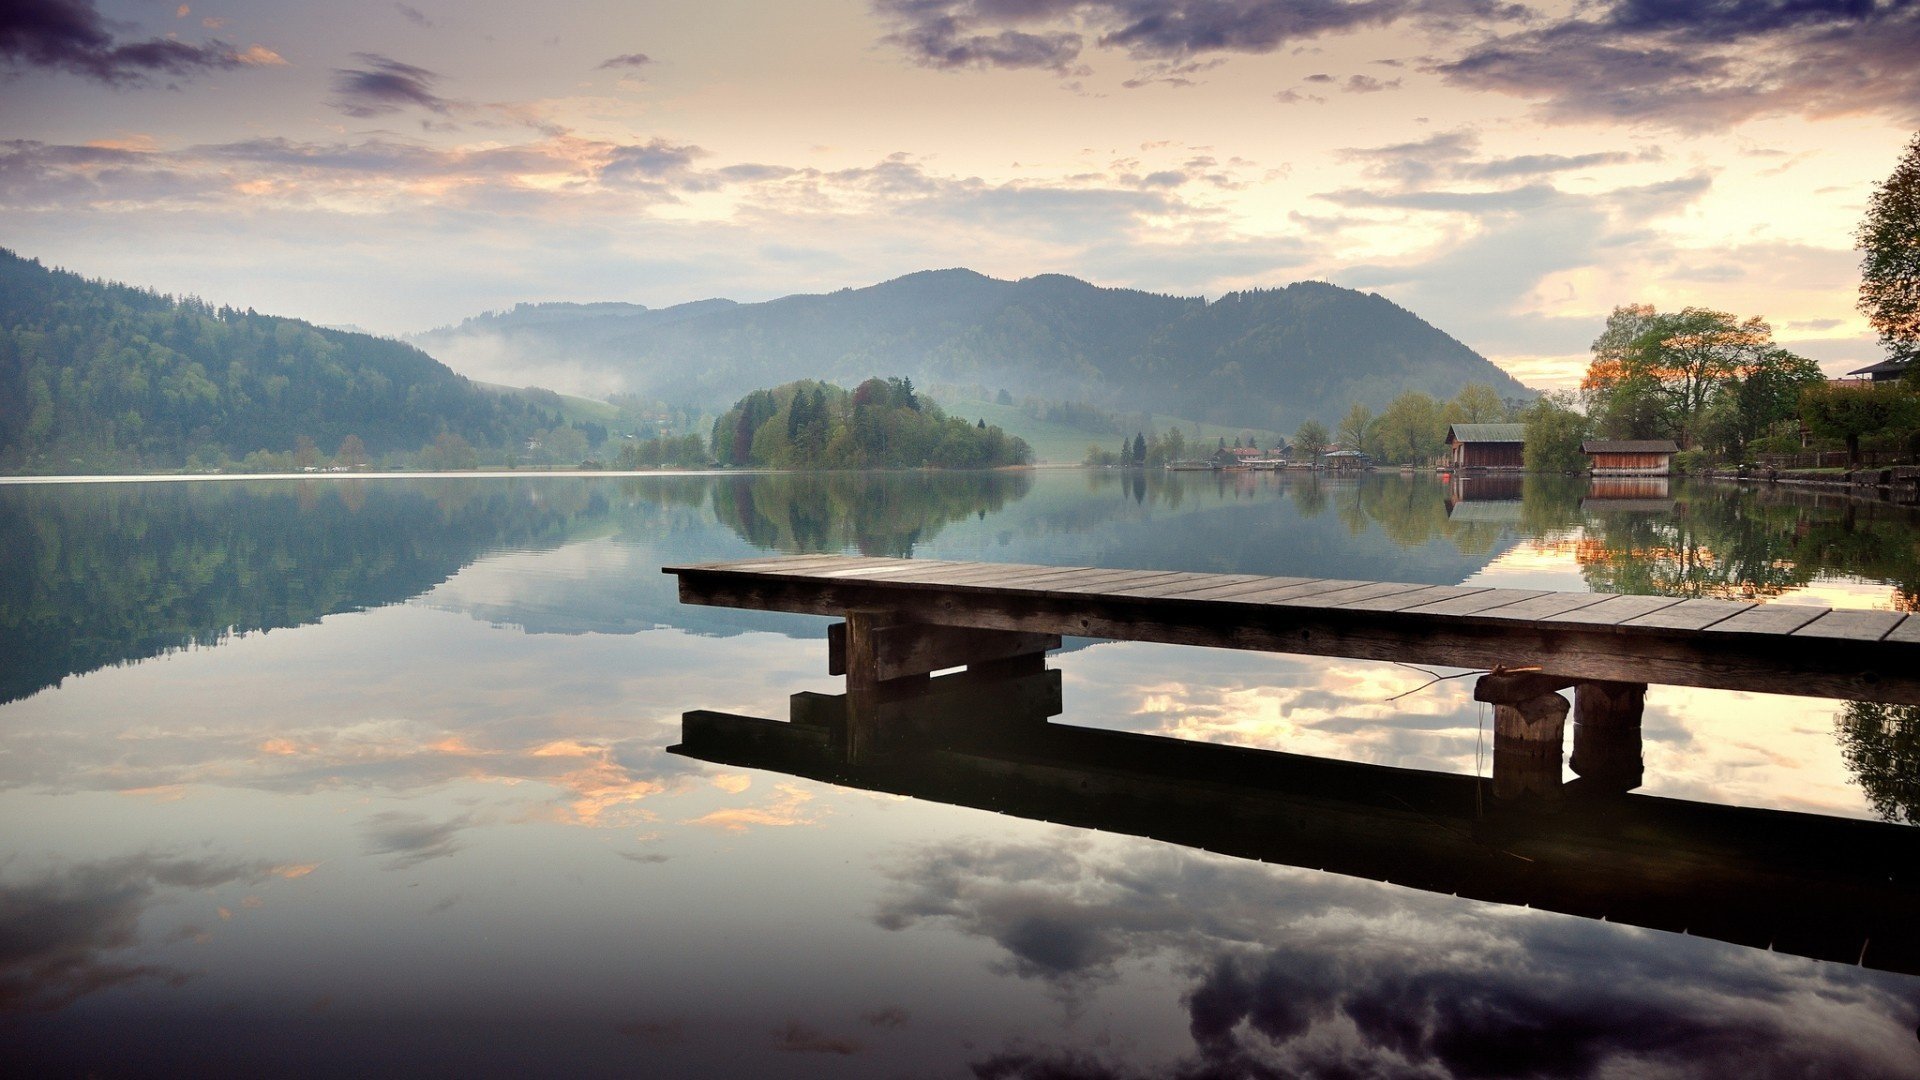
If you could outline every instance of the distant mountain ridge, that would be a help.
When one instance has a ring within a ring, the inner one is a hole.
[[[478,447],[514,447],[559,419],[525,392],[502,393],[476,385],[417,348],[397,341],[174,297],[115,283],[88,280],[0,249],[0,472],[33,472],[204,467],[255,452],[293,452],[302,436],[329,457],[350,438],[369,454],[413,450],[448,435]]]
[[[1383,297],[1316,281],[1231,293],[1212,301],[1098,286],[1057,273],[1005,282],[965,269],[922,271],[871,286],[750,303],[710,300],[655,310],[629,304],[529,304],[414,336],[411,341],[463,371],[498,364],[485,377],[593,393],[629,392],[722,408],[748,391],[803,378],[854,383],[876,374],[909,376],[923,385],[960,385],[1097,404],[1109,408],[1288,431],[1310,417],[1332,425],[1356,401],[1378,410],[1407,389],[1449,398],[1471,381],[1488,384],[1504,397],[1530,397],[1532,392],[1473,350]]]

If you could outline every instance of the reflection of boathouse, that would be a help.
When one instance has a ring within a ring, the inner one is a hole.
[[[1596,476],[1589,480],[1589,490],[1580,503],[1582,510],[1628,513],[1646,513],[1669,514],[1675,509],[1675,500],[1671,497],[1670,480],[1664,476]]]
[[[1446,440],[1448,449],[1447,462],[1455,470],[1480,469],[1500,469],[1519,470],[1524,467],[1524,449],[1525,425],[1516,423],[1493,424],[1454,424],[1449,426]]]
[[[1455,476],[1447,486],[1446,503],[1448,520],[1454,522],[1487,523],[1516,526],[1522,519],[1524,478],[1517,475],[1495,475],[1491,476]]]
[[[1590,473],[1596,476],[1638,476],[1663,477],[1669,475],[1672,456],[1679,450],[1673,440],[1584,440],[1581,449],[1590,459]]]

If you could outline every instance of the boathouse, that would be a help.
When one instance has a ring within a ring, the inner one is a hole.
[[[1668,476],[1672,457],[1679,449],[1673,440],[1590,440],[1583,441],[1582,450],[1589,457],[1591,474],[1595,476]]]
[[[1482,469],[1523,469],[1525,425],[1517,423],[1449,425],[1446,441],[1448,466],[1455,470]]]

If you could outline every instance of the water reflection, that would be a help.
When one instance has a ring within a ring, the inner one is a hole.
[[[1583,585],[1575,548],[1620,528],[1582,487],[1523,485],[1520,522],[1450,520],[1447,491],[1426,477],[1165,476],[1062,472],[954,488],[911,473],[874,481],[749,476],[0,487],[0,540],[33,568],[0,581],[0,822],[0,1008],[0,1059],[25,1074],[365,1075],[387,1061],[412,1074],[1016,1076],[1487,1074],[1480,1047],[1505,1043],[1516,1068],[1573,1073],[1920,1075],[1914,978],[1652,931],[1479,902],[665,754],[688,704],[774,716],[794,690],[839,690],[823,668],[825,620],[681,606],[661,566],[815,547],[966,559],[1507,584],[1526,560]],[[1441,772],[1475,786],[1478,709],[1459,681],[1389,703],[1426,676],[1390,665],[1070,641],[1066,721]],[[1906,783],[1910,718],[1836,723],[1834,703],[1689,693],[1647,701],[1648,789],[1667,795],[1863,816]],[[1785,558],[1815,561],[1811,586],[1890,593],[1914,519],[1864,504],[1852,512],[1872,557],[1815,538],[1848,527],[1841,502],[1714,489],[1781,520],[1761,531]],[[857,530],[807,516],[821,499],[868,516]],[[1676,483],[1674,514],[1693,515],[1706,495]],[[1221,841],[1265,843],[1257,827]]]

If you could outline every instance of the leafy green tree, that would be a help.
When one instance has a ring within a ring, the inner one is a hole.
[[[1703,431],[1724,454],[1733,460],[1744,460],[1748,444],[1765,435],[1773,425],[1797,415],[1802,391],[1825,381],[1825,376],[1813,361],[1777,347],[1763,350],[1738,367],[1729,383],[1722,388],[1709,408]]]
[[[1483,383],[1471,383],[1464,387],[1447,403],[1444,414],[1444,422],[1448,424],[1461,423],[1496,423],[1508,421],[1509,415],[1506,404],[1492,387]]]
[[[1768,356],[1778,352],[1766,322],[1756,317],[1739,322],[1731,314],[1693,306],[1676,313],[1659,313],[1649,305],[1634,304],[1616,308],[1592,348],[1592,360],[1582,384],[1590,415],[1596,417],[1604,434],[1620,438],[1672,437],[1688,447],[1699,437],[1702,418],[1715,396],[1747,372],[1768,367]]]
[[[1856,234],[1856,242],[1864,253],[1858,305],[1894,358],[1911,360],[1920,355],[1920,134],[1916,134],[1908,143],[1893,172],[1870,195],[1866,215]],[[1920,364],[1909,367],[1908,379],[1920,379]]]
[[[1395,398],[1372,426],[1372,431],[1379,441],[1382,459],[1392,462],[1423,464],[1437,457],[1444,445],[1445,427],[1441,407],[1432,397],[1417,391],[1408,391]]]
[[[348,469],[364,467],[369,464],[369,454],[362,440],[356,434],[348,434],[342,439],[334,456],[334,464],[338,467]]]
[[[1861,439],[1884,433],[1908,433],[1920,424],[1920,397],[1903,390],[1841,383],[1824,382],[1804,388],[1800,400],[1801,418],[1816,435],[1844,440],[1851,465],[1858,465]]]
[[[1317,421],[1309,420],[1302,423],[1295,431],[1293,441],[1295,452],[1311,461],[1317,461],[1320,454],[1325,452],[1329,443],[1329,436],[1326,428]]]
[[[1374,416],[1372,410],[1362,403],[1356,402],[1341,421],[1336,432],[1338,442],[1346,449],[1364,450],[1368,446],[1374,423]]]
[[[1571,407],[1570,395],[1548,395],[1538,398],[1521,416],[1525,427],[1524,464],[1526,471],[1540,473],[1571,473],[1584,471],[1588,462],[1581,445],[1589,430],[1588,418]]]

